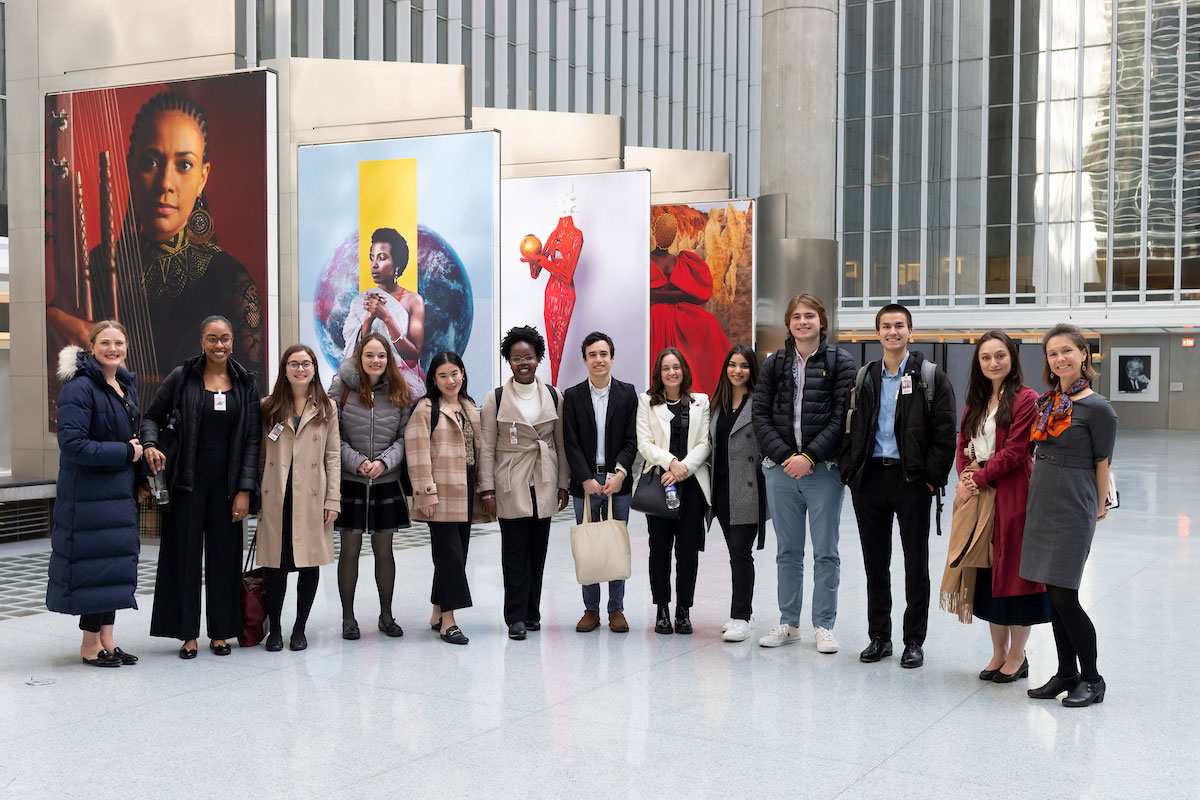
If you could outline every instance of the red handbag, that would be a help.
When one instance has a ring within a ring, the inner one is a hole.
[[[256,550],[257,530],[247,553],[243,571],[241,597],[241,604],[243,620],[243,631],[238,637],[239,645],[244,648],[257,646],[265,637],[265,629],[267,617],[263,567],[252,568]]]

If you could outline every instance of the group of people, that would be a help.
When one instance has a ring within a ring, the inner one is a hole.
[[[253,375],[233,358],[233,328],[224,317],[208,317],[200,330],[201,352],[171,372],[141,415],[134,376],[124,368],[128,335],[118,321],[97,322],[87,348],[65,347],[60,357],[59,439],[61,455],[47,606],[80,617],[83,662],[105,668],[137,662],[114,641],[115,610],[136,607],[137,503],[153,493],[165,511],[150,634],[181,640],[180,658],[197,657],[203,567],[209,649],[225,656],[242,630],[242,521],[253,512],[268,609],[267,650],[281,650],[287,572],[298,571],[296,615],[287,645],[301,651],[322,565],[335,562],[333,531],[341,533],[337,572],[346,640],[361,637],[353,603],[363,536],[371,537],[383,635],[404,635],[391,607],[395,578],[391,534],[417,520],[428,523],[433,563],[430,627],[448,644],[469,643],[454,614],[473,605],[466,569],[471,523],[499,518],[506,632],[516,641],[540,629],[542,581],[553,516],[573,500],[576,517],[628,519],[636,480],[661,485],[670,513],[648,512],[649,576],[658,634],[691,634],[699,554],[714,517],[725,535],[732,577],[731,613],[720,634],[726,642],[753,636],[754,548],[763,549],[768,516],[776,532],[779,620],[758,642],[765,648],[801,642],[805,535],[811,527],[814,566],[811,617],[816,650],[833,654],[840,577],[839,528],[844,489],[850,487],[867,577],[868,644],[859,660],[875,663],[893,654],[890,573],[893,519],[898,520],[905,570],[902,668],[922,667],[930,603],[929,534],[931,507],[957,461],[956,515],[986,492],[995,514],[991,559],[964,591],[975,615],[990,622],[993,656],[979,678],[1004,683],[1029,676],[1024,649],[1031,625],[1051,621],[1060,661],[1054,677],[1028,695],[1080,706],[1104,700],[1105,684],[1097,670],[1095,630],[1079,602],[1079,585],[1097,520],[1103,519],[1117,418],[1107,401],[1088,387],[1097,374],[1080,330],[1058,324],[1043,337],[1045,394],[1025,386],[1016,345],[1001,331],[988,332],[975,346],[961,428],[956,426],[953,388],[942,369],[908,346],[914,329],[908,308],[888,304],[875,317],[884,358],[862,366],[826,338],[829,322],[821,299],[801,292],[786,306],[786,343],[762,363],[746,345],[729,349],[712,399],[695,390],[685,354],[670,346],[657,353],[646,393],[613,377],[613,338],[593,331],[579,345],[589,378],[561,392],[536,377],[547,343],[534,327],[511,328],[500,347],[513,376],[478,402],[470,396],[464,362],[449,350],[433,356],[419,401],[400,370],[387,333],[366,329],[326,391],[313,350],[299,343],[284,350],[271,394],[259,398]],[[622,580],[608,582],[607,625],[615,633],[628,632]],[[581,633],[601,626],[601,585],[582,586]]]

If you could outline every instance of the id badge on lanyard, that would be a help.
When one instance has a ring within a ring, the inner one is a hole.
[[[518,444],[518,435],[516,427],[515,422],[510,424],[510,444],[514,445]]]
[[[905,374],[901,379],[901,393],[904,395],[912,395],[913,387],[912,375]]]
[[[214,411],[223,412],[227,410],[227,400],[225,392],[219,391],[214,394]]]
[[[272,441],[277,441],[284,429],[284,425],[281,423],[277,423],[268,434],[268,438]]]

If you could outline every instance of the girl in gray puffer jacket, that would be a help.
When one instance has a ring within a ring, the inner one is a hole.
[[[396,529],[410,527],[409,514],[399,479],[404,458],[404,434],[412,408],[412,395],[391,357],[391,352],[384,336],[373,332],[361,340],[353,356],[342,361],[328,394],[338,405],[341,436],[342,475],[341,480],[342,510],[334,525],[341,537],[338,567],[338,581],[343,613],[342,634],[345,639],[359,639],[361,634],[353,610],[363,533],[370,534],[375,563],[375,576],[380,601],[379,630],[392,637],[403,636],[403,630],[394,619],[391,608],[395,577],[392,535]]]

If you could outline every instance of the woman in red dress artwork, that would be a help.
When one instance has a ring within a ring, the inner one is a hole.
[[[678,232],[678,221],[669,213],[662,213],[655,222],[653,231],[656,246],[650,257],[650,353],[657,353],[666,347],[675,347],[683,352],[693,372],[695,390],[710,395],[715,391],[730,343],[718,320],[702,306],[712,295],[712,277],[707,264],[693,252],[682,250],[676,255],[668,251]]]

